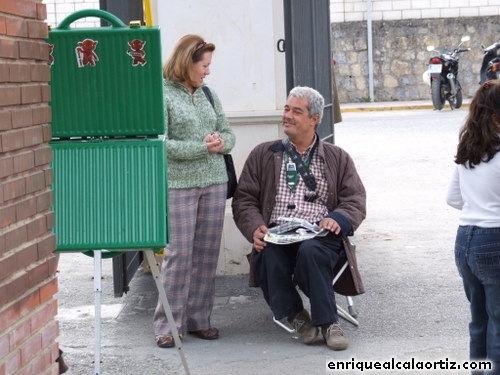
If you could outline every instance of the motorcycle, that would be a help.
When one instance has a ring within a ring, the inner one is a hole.
[[[435,109],[440,110],[443,108],[445,101],[449,102],[451,109],[460,108],[462,104],[462,93],[460,83],[457,78],[458,70],[459,54],[470,50],[470,48],[462,48],[461,45],[470,40],[470,36],[463,36],[459,45],[453,51],[443,50],[443,52],[436,50],[434,46],[428,46],[427,49],[430,52],[435,52],[438,54],[430,58],[429,63],[429,68],[427,74],[430,80],[432,102]]]
[[[489,80],[500,80],[500,41],[487,47],[482,46],[484,54],[481,68],[480,73],[480,85]]]

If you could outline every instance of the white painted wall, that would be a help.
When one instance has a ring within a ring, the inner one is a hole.
[[[276,19],[283,19],[282,13],[277,15],[281,8],[276,9],[280,1],[256,0],[218,0],[214,2],[202,2],[198,0],[184,0],[180,2],[173,0],[157,1],[157,16],[156,23],[161,27],[162,53],[165,60],[179,38],[186,34],[198,34],[206,40],[216,45],[211,67],[211,74],[205,81],[217,91],[227,112],[242,111],[273,111],[284,104],[276,98],[278,89],[283,97],[284,87],[277,87],[276,72],[280,64],[284,70],[284,55],[277,52],[275,46],[276,40],[284,37],[284,31],[279,29],[280,22],[277,29],[274,23]]]

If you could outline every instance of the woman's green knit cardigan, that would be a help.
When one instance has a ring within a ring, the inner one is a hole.
[[[200,86],[191,94],[184,85],[176,81],[164,80],[165,137],[165,144],[168,162],[168,186],[173,189],[192,188],[202,188],[210,185],[226,183],[228,179],[222,154],[209,154],[204,141],[205,136],[213,132],[219,133],[224,141],[224,148],[221,153],[229,153],[235,145],[235,136],[224,113],[220,102],[215,92],[211,90],[214,101],[213,108]]]

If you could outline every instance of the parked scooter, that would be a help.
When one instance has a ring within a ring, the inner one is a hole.
[[[461,45],[470,40],[470,36],[463,36],[459,45],[451,52],[447,50],[440,51],[436,50],[434,46],[428,46],[427,49],[429,52],[434,51],[437,55],[430,58],[428,74],[430,79],[432,102],[435,109],[440,110],[442,109],[446,100],[450,103],[451,109],[456,108],[460,108],[462,104],[462,93],[460,83],[457,78],[458,70],[459,54],[470,50],[470,48],[462,48]]]
[[[480,72],[480,85],[489,80],[500,80],[500,41],[487,47],[482,46],[484,53],[483,60]]]

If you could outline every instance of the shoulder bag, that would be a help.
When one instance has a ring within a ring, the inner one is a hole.
[[[233,159],[231,154],[223,154],[224,159],[228,176],[227,199],[232,198],[236,189],[237,185],[237,178],[235,169]],[[201,86],[202,89],[208,100],[214,109],[214,101],[210,89],[206,86]]]

